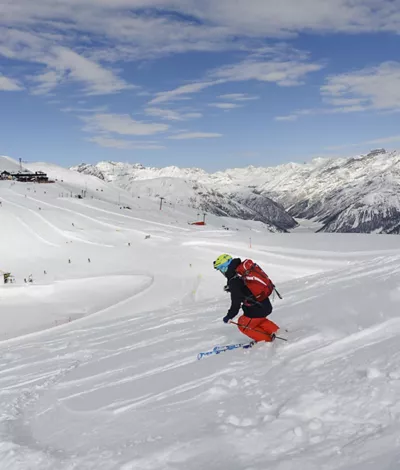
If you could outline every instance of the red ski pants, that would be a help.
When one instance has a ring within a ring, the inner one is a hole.
[[[266,318],[250,318],[244,315],[242,315],[238,320],[238,327],[241,332],[257,342],[262,341],[271,342],[271,338],[270,335],[276,332],[279,328],[275,323],[271,321]]]

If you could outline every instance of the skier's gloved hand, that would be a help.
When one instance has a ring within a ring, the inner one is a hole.
[[[227,324],[227,322],[228,324],[230,320],[229,316],[225,316],[223,319],[223,322]]]
[[[225,292],[230,292],[230,290],[229,285],[225,285],[223,289],[224,289]]]

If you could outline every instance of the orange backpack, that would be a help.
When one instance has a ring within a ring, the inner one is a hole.
[[[245,284],[252,294],[257,301],[257,302],[261,302],[268,298],[274,291],[275,287],[273,283],[266,273],[255,263],[249,259],[245,259],[236,269],[236,273],[241,277]]]

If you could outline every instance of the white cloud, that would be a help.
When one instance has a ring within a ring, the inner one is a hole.
[[[211,103],[207,106],[219,108],[221,109],[228,110],[238,108],[243,106],[235,103]]]
[[[47,94],[60,85],[69,82],[76,82],[84,85],[85,92],[90,95],[114,93],[135,87],[118,77],[116,73],[108,69],[91,59],[67,47],[53,44],[67,41],[67,37],[35,33],[31,33],[13,29],[0,28],[0,54],[9,58],[34,63],[40,70],[36,75],[26,75],[25,79],[33,84],[31,90],[33,94]]]
[[[0,91],[18,91],[22,90],[22,88],[19,83],[15,80],[4,76],[0,74]]]
[[[55,59],[53,66],[57,69],[61,68],[69,73],[69,78],[76,81],[86,83],[87,91],[91,94],[105,94],[117,92],[135,87],[115,75],[112,71],[104,68],[98,64],[66,48],[61,47],[54,49]]]
[[[363,69],[353,72],[330,76],[326,80],[326,84],[321,87],[321,95],[327,106],[319,108],[297,110],[286,116],[279,116],[274,119],[278,121],[292,121],[297,119],[302,116],[324,114],[343,114],[370,111],[396,111],[400,110],[400,62],[385,62],[377,66]]]
[[[339,107],[347,107],[358,106],[362,105],[363,100],[360,98],[329,98],[329,100],[327,100],[331,105]]]
[[[350,106],[333,108],[324,107],[318,108],[305,109],[297,110],[288,115],[274,117],[275,121],[294,121],[298,119],[303,116],[324,115],[332,114],[349,113],[365,111],[366,107],[355,105]]]
[[[199,92],[207,88],[223,84],[229,82],[237,82],[253,80],[274,83],[280,86],[296,86],[302,84],[304,79],[307,74],[321,70],[324,67],[320,64],[306,62],[309,58],[305,54],[298,51],[294,51],[284,47],[278,46],[275,48],[265,48],[253,54],[247,59],[238,63],[225,66],[211,71],[208,75],[208,80],[199,81],[184,85],[169,91],[157,93],[154,99],[150,101],[151,106],[153,104],[163,103],[180,99]],[[234,94],[234,96],[241,98],[242,101],[244,94]],[[226,97],[231,95],[221,95]]]
[[[144,150],[153,150],[164,149],[165,146],[160,145],[155,142],[149,141],[151,142],[142,141],[134,142],[122,139],[117,139],[109,137],[103,136],[95,136],[88,139],[87,140],[96,144],[102,147],[109,148],[113,148],[125,150],[141,149]]]
[[[50,54],[40,59],[48,66],[48,71],[43,74],[36,77],[35,80],[41,84],[35,92],[45,93],[54,88],[60,83],[65,80],[79,82],[84,84],[87,94],[92,95],[107,94],[119,92],[134,87],[118,77],[111,71],[65,47],[54,47]]]
[[[109,132],[121,135],[133,135],[138,136],[153,135],[167,131],[169,127],[167,124],[151,123],[147,123],[133,120],[128,114],[118,114],[101,113],[90,116],[80,117],[87,124],[84,130],[91,132]]]
[[[27,85],[26,81],[33,83],[32,92],[38,94],[49,93],[61,85],[72,82],[83,85],[86,94],[103,94],[116,93],[133,87],[110,64],[123,60],[127,61],[191,51],[217,51],[232,50],[250,53],[266,38],[290,38],[302,32],[310,34],[347,32],[352,33],[385,31],[400,32],[399,0],[244,0],[221,0],[38,0],[16,0],[2,2],[0,24],[0,53],[8,58],[34,63],[41,67],[32,81],[31,73],[19,82],[17,86]],[[200,81],[184,85],[173,90],[157,93],[150,103],[150,109],[164,103],[185,99],[210,87],[229,82],[241,82],[253,80],[285,86],[301,85],[309,73],[319,71],[323,65],[311,62],[305,55],[294,51],[277,52],[278,46],[266,48],[243,61],[214,70]],[[397,63],[388,63],[377,68],[331,77],[322,91],[332,111],[321,110],[317,112],[353,112],[370,109],[390,110],[398,106],[398,82],[395,78]],[[233,93],[220,98],[233,103],[257,98]],[[165,115],[160,119],[175,120],[173,114]],[[299,116],[301,111],[290,114],[292,120]],[[380,92],[375,91],[378,85],[382,88]]]
[[[104,113],[108,110],[108,106],[87,107],[77,106],[79,107],[69,106],[67,107],[61,108],[62,113],[63,112],[72,113],[82,113],[97,114]]]
[[[394,135],[396,136],[392,136],[374,139],[366,142],[364,143],[372,145],[390,143],[395,142],[399,142],[400,140],[400,135]]]
[[[185,113],[183,116],[188,119],[197,119],[203,117],[203,114],[198,112],[191,112],[189,113]]]
[[[252,58],[239,63],[223,67],[211,74],[217,78],[232,82],[237,81],[247,81],[252,80],[275,83],[280,86],[295,86],[303,83],[303,80],[307,74],[321,70],[324,66],[317,64],[309,63],[294,59],[289,59],[284,61],[280,60],[268,59],[269,58],[258,60]]]
[[[158,117],[162,119],[173,121],[183,121],[191,119],[194,119],[202,117],[202,114],[197,112],[179,112],[174,110],[168,109],[164,109],[152,107],[145,108],[145,114],[150,115],[148,116]]]
[[[248,39],[271,37],[288,37],[301,33],[348,32],[352,33],[385,31],[400,32],[399,4],[397,0],[281,0],[235,0],[233,7],[232,0],[205,1],[191,0],[80,0],[13,0],[2,4],[2,16],[8,27],[31,27],[55,35],[73,34],[85,38],[87,34],[95,34],[100,39],[94,52],[99,60],[129,58],[199,50],[207,51],[246,47]],[[161,16],[160,11],[169,11],[168,15]],[[93,48],[95,43],[88,43],[89,48]],[[191,15],[187,20],[184,15]]]
[[[186,132],[188,133],[183,133],[170,136],[168,138],[172,140],[181,140],[198,139],[213,138],[217,138],[222,137],[222,134],[216,133],[195,132]]]
[[[249,101],[261,99],[260,98],[259,96],[252,96],[247,94],[241,93],[233,93],[231,94],[226,94],[218,96],[219,100],[220,99],[231,101]]]
[[[202,24],[186,20],[172,13],[174,9],[178,13],[186,8],[185,2],[180,6],[180,1],[162,1],[157,3],[146,0],[139,2],[135,0],[106,2],[93,0],[78,1],[72,0],[37,0],[34,5],[28,0],[16,0],[19,6],[8,4],[2,6],[8,26],[22,29],[32,27],[39,31],[61,35],[57,43],[64,46],[69,43],[66,36],[71,37],[81,44],[81,49],[87,47],[86,52],[93,55],[94,60],[116,62],[122,60],[140,59],[190,51],[215,51],[233,48],[229,41],[233,34],[226,28],[215,24]],[[173,14],[162,15],[157,7],[163,6]],[[99,41],[90,41],[92,35]]]
[[[388,144],[398,142],[400,142],[400,135],[393,135],[395,136],[391,136],[379,138],[357,143],[345,144],[343,145],[326,147],[326,150],[331,150],[333,151],[340,150],[352,147],[362,147],[380,145]]]
[[[342,74],[329,77],[326,84],[321,88],[321,92],[327,103],[335,107],[340,106],[343,112],[359,111],[371,109],[378,110],[390,110],[400,108],[400,62],[385,62],[378,66],[364,69],[355,72]]]
[[[186,96],[186,95],[191,94],[197,93],[207,88],[218,84],[224,81],[206,81],[204,82],[197,82],[181,86],[175,89],[170,91],[162,92],[157,93],[155,98],[151,100],[149,104],[158,104],[176,100]]]
[[[4,56],[10,59],[16,59],[24,61],[30,61],[39,60],[39,57],[44,54],[44,52],[48,43],[44,38],[36,34],[7,27],[2,27],[0,18],[0,55]]]
[[[32,81],[39,84],[34,86],[31,90],[32,94],[37,95],[42,95],[47,94],[59,85],[62,81],[65,75],[62,71],[56,71],[50,70],[48,71],[31,77]]]
[[[233,8],[231,0],[206,1],[188,0],[82,0],[15,0],[2,4],[2,19],[0,23],[0,53],[14,59],[26,60],[47,66],[36,78],[35,93],[47,93],[59,85],[69,81],[82,83],[89,94],[102,94],[113,93],[133,87],[104,63],[133,60],[189,51],[253,50],[259,39],[293,36],[300,33],[400,31],[399,0],[281,0],[236,0]],[[237,64],[232,64],[215,71],[202,81],[157,94],[152,101],[151,105],[187,98],[192,94],[227,81],[241,81],[254,80],[290,86],[302,83],[307,74],[321,69],[321,65],[294,56],[266,59],[262,54]],[[237,92],[236,97],[222,98],[232,102],[256,99]]]
[[[188,3],[191,7],[189,11],[196,11],[194,4],[196,5],[199,17],[213,22],[242,34],[255,35],[277,36],[288,35],[302,31],[313,32],[343,32],[388,31],[398,32],[400,20],[398,13],[398,2],[387,0],[283,0],[279,2],[275,0],[236,0],[233,7],[231,0],[222,0],[198,3],[194,0]]]
[[[298,119],[298,115],[294,114],[289,114],[291,115],[282,116],[278,116],[274,118],[277,121],[296,121]]]

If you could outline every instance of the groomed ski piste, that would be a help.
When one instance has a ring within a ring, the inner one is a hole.
[[[400,466],[400,249],[399,236],[316,234],[303,230],[288,234],[269,233],[263,224],[209,216],[205,228],[188,225],[197,218],[197,210],[165,204],[160,212],[158,201],[125,192],[92,177],[49,165],[31,165],[30,169],[46,171],[56,182],[52,184],[26,184],[0,180],[0,270],[13,273],[17,283],[0,285],[0,470],[229,470],[397,470]],[[260,343],[248,350],[238,349],[197,359],[198,353],[247,339],[233,326],[221,322],[229,306],[229,297],[223,292],[224,278],[212,269],[212,261],[223,252],[257,261],[273,279],[285,299],[275,299],[272,319],[285,329],[288,342]],[[84,199],[73,197],[86,191]],[[33,283],[24,282],[31,274]]]

